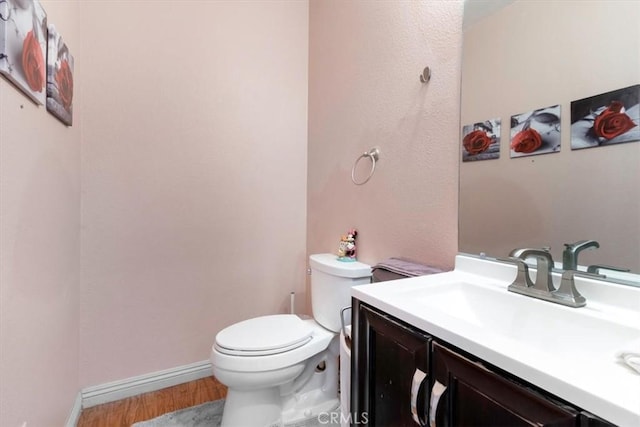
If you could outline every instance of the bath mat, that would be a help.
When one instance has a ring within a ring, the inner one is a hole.
[[[216,427],[220,426],[221,422],[224,405],[224,399],[202,404],[166,414],[153,419],[136,423],[131,426],[133,427]]]
[[[225,400],[221,399],[166,414],[150,420],[135,423],[130,427],[220,427]],[[340,426],[340,414],[339,407],[328,413],[324,413],[318,417],[288,424],[284,427],[313,427]]]

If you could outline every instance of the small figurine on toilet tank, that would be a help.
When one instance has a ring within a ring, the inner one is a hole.
[[[338,255],[338,260],[345,262],[352,262],[356,261],[356,245],[355,241],[357,236],[357,231],[354,229],[350,229],[347,234],[342,236],[339,244]]]

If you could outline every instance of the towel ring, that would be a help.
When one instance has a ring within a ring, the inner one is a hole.
[[[380,150],[374,147],[368,151],[359,156],[356,160],[353,166],[351,176],[352,182],[357,185],[362,185],[369,181],[374,174],[377,160],[379,160]],[[370,158],[372,163],[371,169],[367,178],[360,182],[357,181],[355,177],[355,171],[358,164],[362,158]]]

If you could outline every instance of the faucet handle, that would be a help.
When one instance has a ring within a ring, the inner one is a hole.
[[[626,268],[622,268],[608,265],[600,264],[594,264],[596,265],[591,265],[587,267],[587,272],[590,273],[598,274],[600,269],[613,271],[624,272],[630,272],[631,270]]]
[[[564,246],[568,248],[575,249],[579,249],[591,247],[599,248],[599,243],[595,240],[590,239],[588,240],[582,240],[572,243],[565,243]]]
[[[552,292],[553,298],[562,300],[564,304],[574,307],[582,307],[586,305],[586,301],[585,297],[581,295],[575,286],[575,276],[578,276],[590,278],[604,278],[604,275],[596,274],[575,270],[567,270],[562,273],[561,283],[556,291]]]
[[[565,248],[563,252],[563,270],[577,270],[578,262],[578,253],[585,249],[593,247],[594,248],[599,248],[599,243],[594,240],[581,240],[574,243],[564,243]]]

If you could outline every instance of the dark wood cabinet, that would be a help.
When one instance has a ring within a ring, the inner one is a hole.
[[[614,425],[586,411],[581,411],[579,420],[580,418],[579,427],[615,427]]]
[[[553,401],[537,392],[504,377],[434,341],[432,357],[433,389],[443,390],[439,401],[432,406],[433,416],[438,426],[485,426],[500,427],[539,426],[576,427],[578,412],[572,408]]]
[[[552,427],[613,427],[613,425],[520,379],[452,346],[441,340],[355,299],[353,303],[352,349],[351,418],[352,425],[386,426],[394,427],[424,425],[450,427],[467,426],[508,427],[527,426]]]
[[[428,404],[430,337],[424,333],[384,314],[356,302],[354,312],[357,328],[352,329],[353,338],[358,344],[352,346],[352,425],[365,424],[372,426],[391,426],[396,427],[407,426],[426,425]]]

